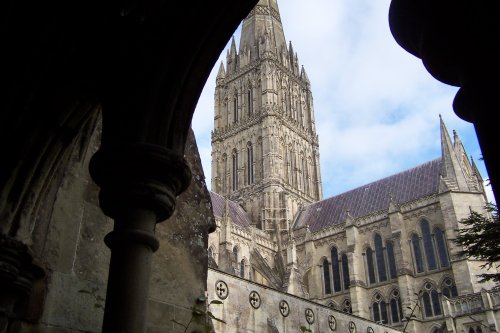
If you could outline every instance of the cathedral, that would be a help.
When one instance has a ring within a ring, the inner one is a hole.
[[[469,159],[457,133],[451,135],[440,116],[441,156],[409,169],[329,198],[323,198],[319,154],[319,141],[316,131],[311,83],[291,43],[287,43],[276,0],[261,0],[243,22],[238,50],[233,37],[225,64],[221,63],[217,74],[214,98],[214,128],[212,134],[212,156],[211,199],[217,227],[209,236],[209,297],[228,301],[228,290],[259,289],[281,306],[287,297],[322,306],[316,312],[334,309],[336,314],[346,315],[346,331],[355,332],[355,322],[348,318],[362,318],[389,328],[411,332],[494,332],[498,330],[495,308],[500,304],[500,294],[491,285],[478,283],[482,262],[466,259],[454,243],[461,222],[472,210],[484,213],[487,201],[482,178],[473,161]],[[218,311],[228,321],[233,321],[237,331],[247,331],[249,323],[244,324],[245,311],[236,311],[234,317],[223,311]],[[269,332],[287,332],[286,323],[268,316]],[[248,299],[243,294],[237,299],[233,298],[228,306],[233,309],[244,309]],[[262,302],[264,297],[255,291],[250,297],[251,305]],[[305,320],[310,324],[308,314],[306,306]],[[375,329],[367,326],[367,333]]]

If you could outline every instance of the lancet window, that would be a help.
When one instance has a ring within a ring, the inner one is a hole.
[[[369,246],[365,252],[367,276],[367,279],[370,284],[384,282],[388,280],[397,278],[397,274],[394,253],[393,243],[389,241],[386,242],[386,246],[384,249],[382,237],[378,234],[374,234],[374,240],[375,252]]]

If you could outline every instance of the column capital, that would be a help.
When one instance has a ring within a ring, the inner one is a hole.
[[[108,216],[115,219],[127,213],[129,207],[149,209],[155,213],[157,223],[166,219],[174,212],[176,197],[188,187],[191,179],[191,171],[184,158],[171,150],[155,144],[139,143],[131,143],[118,146],[105,146],[95,153],[91,160],[89,168],[93,179],[101,189],[99,195],[100,205],[104,213]]]

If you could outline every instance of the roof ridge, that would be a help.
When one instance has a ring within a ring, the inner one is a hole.
[[[439,157],[420,164],[411,168],[404,170],[374,181],[362,185],[346,191],[332,196],[319,201],[317,201],[305,206],[306,207],[311,206],[320,202],[325,201],[360,189],[368,187],[368,186],[373,184],[380,183],[380,182],[391,178],[411,171],[417,169],[434,162],[439,162],[441,161],[441,157]]]

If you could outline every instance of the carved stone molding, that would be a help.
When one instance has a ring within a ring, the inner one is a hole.
[[[113,218],[119,217],[129,207],[139,207],[153,211],[156,215],[157,222],[162,221],[169,217],[175,208],[176,197],[186,189],[190,182],[191,172],[184,158],[165,148],[157,145],[141,143],[133,143],[107,149],[101,149],[93,156],[89,168],[93,179],[101,188],[99,196],[101,208],[105,214]]]
[[[28,247],[24,244],[0,233],[0,332],[4,332],[5,328],[21,321],[32,321],[37,319],[28,313],[28,308],[32,294],[33,286],[35,282],[45,277],[45,273],[43,269],[33,262],[33,257],[30,255]]]

